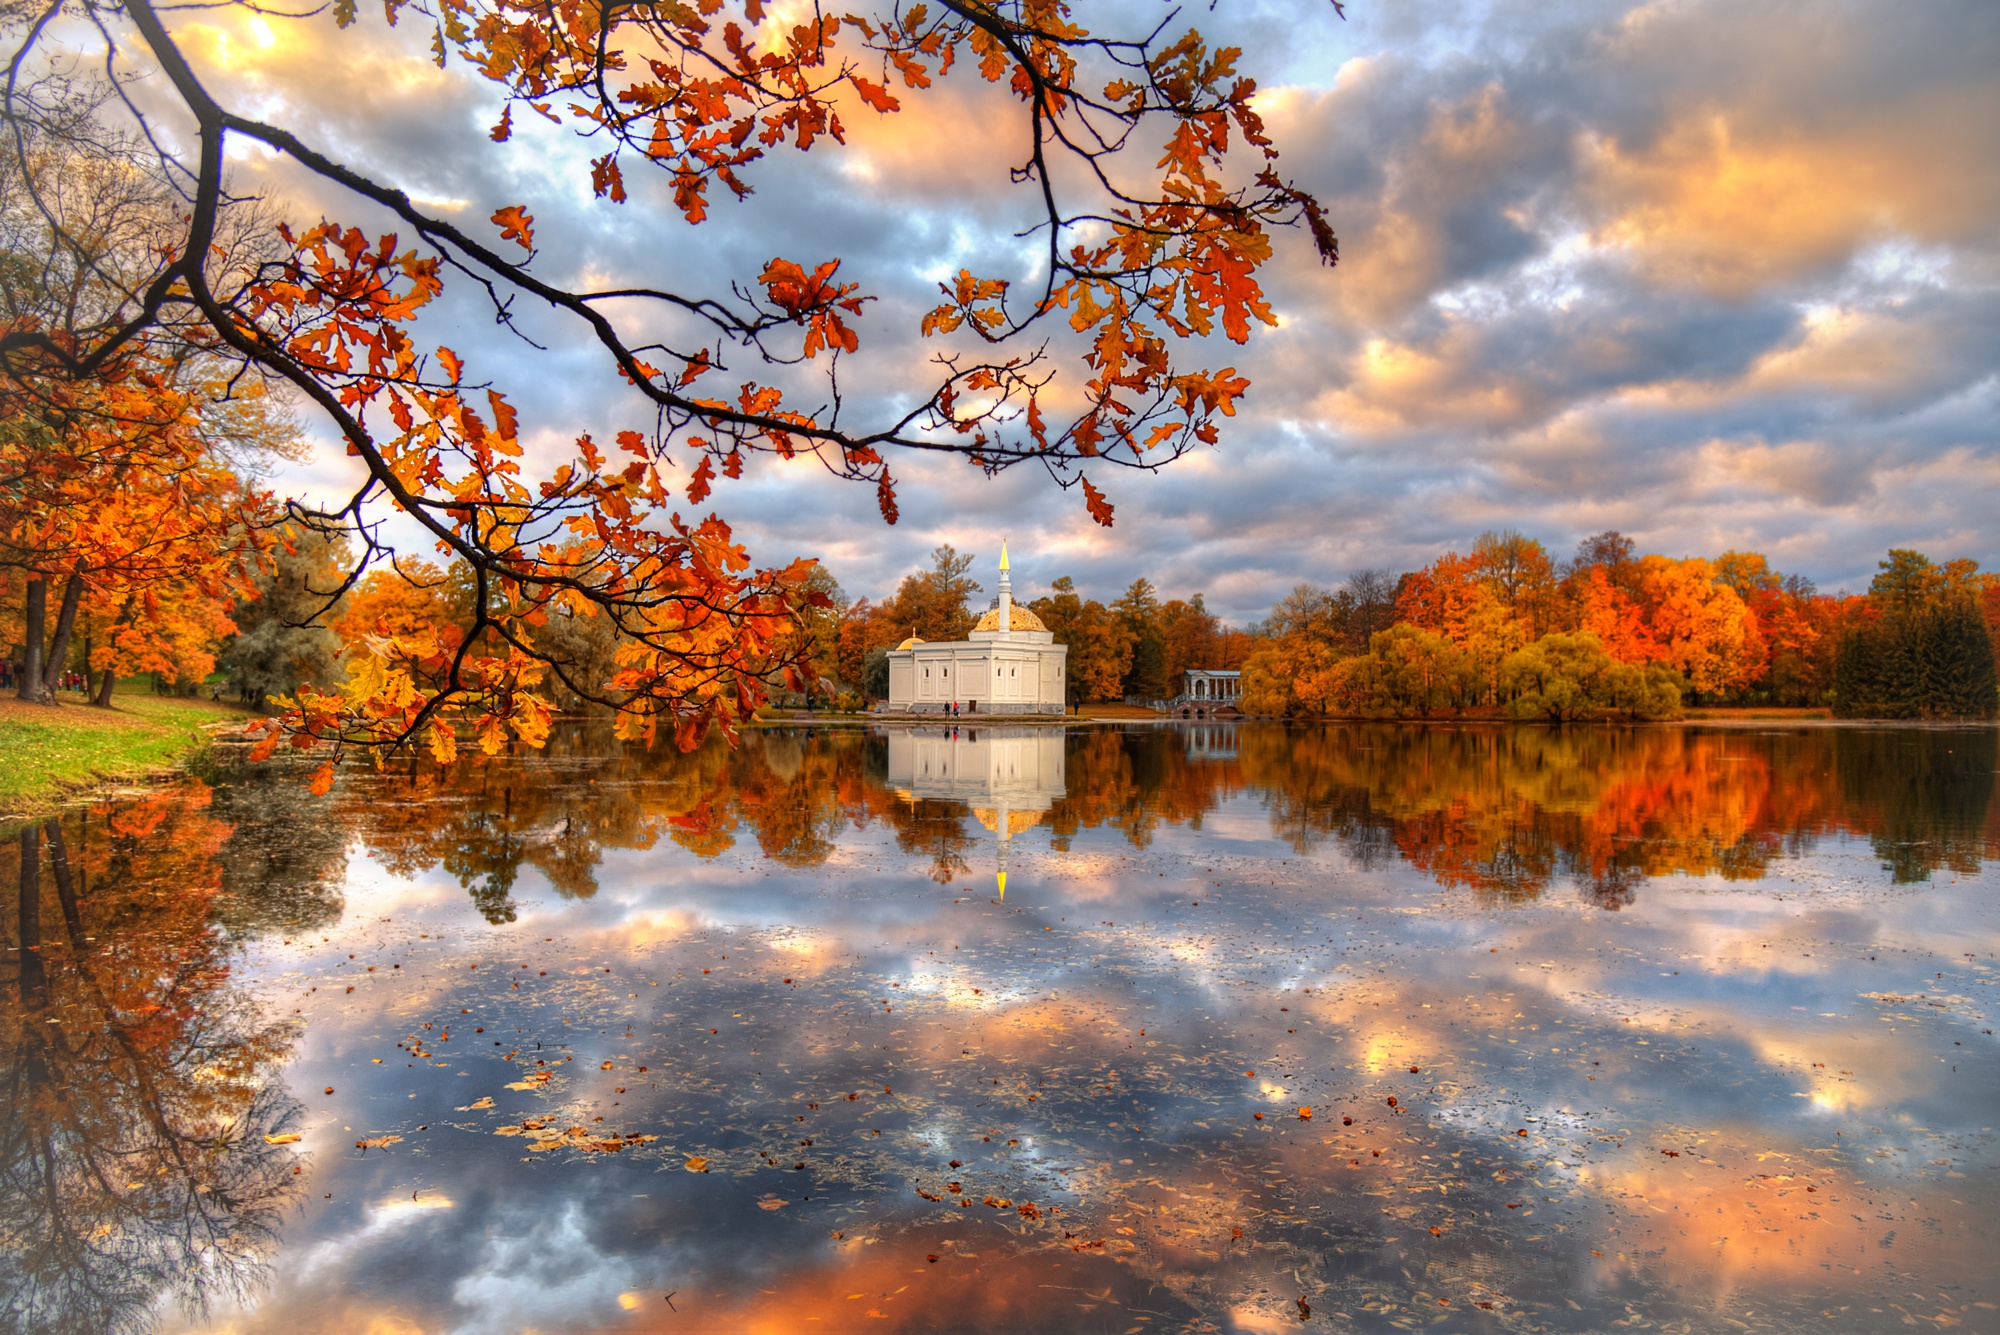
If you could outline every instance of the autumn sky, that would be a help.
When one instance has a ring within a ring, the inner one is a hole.
[[[1518,527],[1564,554],[1582,534],[1613,527],[1673,556],[1750,546],[1832,588],[1861,586],[1888,545],[2000,561],[2000,128],[2000,9],[1982,0],[1922,4],[1352,0],[1344,23],[1323,3],[1221,3],[1200,25],[1243,49],[1291,174],[1326,200],[1344,258],[1330,273],[1288,239],[1270,277],[1282,325],[1227,353],[1256,386],[1219,448],[1155,476],[1105,474],[1119,520],[1108,534],[1090,524],[1080,501],[1025,473],[988,482],[965,466],[906,464],[901,524],[885,530],[868,490],[832,485],[803,467],[765,469],[717,495],[758,558],[820,555],[852,594],[882,594],[940,540],[991,558],[1005,533],[1028,594],[1065,572],[1102,597],[1139,573],[1245,621],[1299,579],[1331,582],[1361,565],[1414,566],[1490,527]],[[486,142],[498,94],[457,64],[442,72],[410,60],[429,35],[365,12],[355,29],[193,10],[178,16],[181,39],[233,106],[282,123],[469,226],[508,202],[533,212],[548,275],[644,276],[712,291],[772,257],[829,258],[882,297],[860,324],[864,345],[889,354],[850,381],[851,406],[895,401],[922,370],[914,326],[940,273],[1014,264],[1021,200],[1005,175],[1020,129],[981,89],[950,80],[939,97],[888,119],[857,110],[847,150],[773,159],[754,178],[758,194],[691,231],[643,188],[621,209],[591,201],[581,150],[553,127],[527,127],[505,148]],[[459,295],[425,329],[508,387],[546,446],[632,421],[572,328],[527,323],[551,350],[534,354]],[[254,154],[239,161],[237,184],[267,190],[289,216],[371,221],[354,205]],[[1149,27],[1164,6],[1087,3],[1079,17],[1101,30]],[[282,488],[330,492],[343,462],[325,450],[313,465],[279,474]]]

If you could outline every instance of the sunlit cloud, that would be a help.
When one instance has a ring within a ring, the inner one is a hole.
[[[851,594],[883,595],[940,540],[989,556],[1006,534],[1026,588],[1067,573],[1101,599],[1143,574],[1172,595],[1204,591],[1226,617],[1251,620],[1300,578],[1329,583],[1362,564],[1409,568],[1489,527],[1518,527],[1563,553],[1581,534],[1614,526],[1661,550],[1759,548],[1830,587],[1863,583],[1877,553],[1893,543],[2000,563],[1989,515],[2000,502],[1993,441],[2000,436],[2000,105],[1989,35],[1938,10],[1884,28],[1861,9],[1816,12],[1808,42],[1788,14],[1730,5],[1603,2],[1579,7],[1448,5],[1301,21],[1254,5],[1203,14],[1216,40],[1241,44],[1289,177],[1320,194],[1342,241],[1342,265],[1329,272],[1287,236],[1269,284],[1280,325],[1225,353],[1254,383],[1220,448],[1155,476],[1092,468],[1119,508],[1115,530],[1091,525],[1078,499],[1025,474],[989,479],[952,461],[907,460],[902,524],[885,529],[866,489],[842,490],[809,465],[758,465],[715,498],[759,558],[821,555]],[[526,115],[508,146],[486,142],[499,91],[454,59],[438,70],[416,28],[198,12],[177,31],[238,110],[283,123],[467,227],[517,201],[537,216],[541,272],[594,286],[660,276],[715,294],[775,256],[838,257],[877,297],[859,327],[880,360],[854,359],[842,379],[851,419],[907,407],[928,372],[917,320],[959,267],[1029,285],[1043,272],[1033,196],[1007,182],[1027,147],[1013,94],[958,71],[890,116],[842,103],[848,143],[804,156],[783,149],[748,172],[757,193],[692,229],[672,215],[661,179],[630,171],[633,201],[617,209],[590,196],[587,140]],[[524,311],[524,329],[555,352],[533,355],[455,289],[421,331],[513,387],[538,458],[558,458],[583,430],[606,434],[645,415],[570,328]],[[244,152],[237,170],[289,216],[384,221],[267,153]],[[331,445],[279,482],[329,497],[354,475]],[[1070,403],[1082,378],[1071,366],[1049,402]],[[761,33],[774,42],[791,20],[779,7]]]

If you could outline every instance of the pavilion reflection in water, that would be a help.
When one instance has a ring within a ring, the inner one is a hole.
[[[1196,723],[1179,725],[1185,741],[1185,754],[1190,760],[1234,760],[1238,758],[1238,739],[1239,723]]]
[[[997,836],[996,884],[1004,898],[1011,838],[1039,823],[1057,800],[1065,796],[1065,730],[1051,727],[959,727],[894,729],[888,736],[888,783],[906,801],[937,800],[966,803],[976,818]]]

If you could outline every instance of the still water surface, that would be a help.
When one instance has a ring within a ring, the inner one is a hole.
[[[0,1330],[257,1332],[1623,1330],[2000,1330],[1993,1256],[2000,1217],[1996,732],[1991,729],[1519,729],[1224,726],[768,732],[690,756],[641,754],[577,727],[541,753],[484,764],[353,769],[318,800],[287,775],[134,794],[43,824],[0,850],[0,885],[20,884],[0,986]]]

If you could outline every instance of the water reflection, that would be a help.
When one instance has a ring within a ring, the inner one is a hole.
[[[931,878],[944,885],[971,874],[966,816],[994,831],[1003,802],[1010,813],[1002,849],[1027,825],[1046,824],[1060,850],[1078,830],[1113,828],[1140,849],[1163,827],[1201,828],[1205,814],[1245,793],[1267,809],[1272,832],[1302,856],[1333,844],[1367,867],[1392,859],[1496,899],[1529,900],[1563,884],[1608,909],[1628,903],[1646,878],[1674,874],[1750,879],[1828,836],[1866,836],[1898,885],[1976,868],[2000,843],[1993,801],[1996,737],[1991,729],[1798,728],[1786,731],[1668,729],[1416,728],[1376,723],[1315,728],[1214,724],[1128,730],[946,729],[751,735],[734,753],[715,746],[687,757],[618,750],[596,730],[575,726],[544,755],[510,767],[466,761],[446,772],[416,761],[400,773],[349,785],[340,816],[399,875],[442,866],[464,886],[489,922],[511,921],[514,881],[527,866],[562,896],[588,897],[604,848],[651,849],[663,836],[701,857],[723,856],[747,833],[764,856],[787,867],[819,866],[834,855],[841,832],[887,823],[904,851],[929,855]],[[1002,782],[1002,765],[1025,776]]]
[[[887,738],[887,783],[914,808],[921,803],[959,804],[996,836],[996,891],[1005,898],[1009,851],[1013,838],[1042,822],[1054,803],[1065,795],[1065,735],[1055,728],[911,728],[894,730]],[[945,884],[968,869],[962,858],[934,864],[933,879]]]
[[[1991,1109],[2000,1099],[1991,997],[2000,942],[1993,730],[1322,728],[791,730],[685,756],[628,751],[577,725],[545,752],[486,765],[353,770],[322,800],[285,781],[189,787],[101,806],[7,843],[0,872],[24,887],[10,924],[0,1139],[0,1312],[28,1330],[719,1330],[1840,1329],[1926,1324],[2000,1331],[1982,1237],[2000,1205]]]
[[[1273,827],[1300,853],[1333,839],[1370,858],[1393,852],[1446,885],[1468,886],[1499,898],[1533,898],[1564,879],[1607,908],[1626,903],[1643,880],[1668,873],[1757,880],[1778,859],[1797,855],[1822,836],[1846,833],[1869,837],[1896,884],[1921,881],[1937,870],[1971,871],[2000,844],[1991,812],[1997,739],[1992,729],[1889,730],[1809,728],[1786,732],[1674,729],[1419,729],[1360,726],[1286,734],[1246,729],[1242,765],[1249,782],[1270,795]]]
[[[10,1330],[116,1330],[143,1328],[163,1296],[199,1313],[209,1301],[254,1290],[299,1184],[293,1157],[264,1138],[284,1133],[298,1108],[278,1075],[295,1041],[293,1024],[267,1015],[232,985],[228,925],[244,897],[224,889],[228,831],[196,793],[25,826],[15,838],[17,896],[9,950],[16,988],[0,1012],[0,1299]]]

